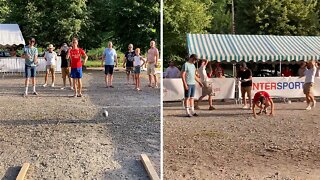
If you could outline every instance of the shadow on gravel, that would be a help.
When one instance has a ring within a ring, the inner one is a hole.
[[[228,113],[229,114],[223,113],[207,113],[205,114],[197,112],[198,116],[196,117],[191,117],[191,118],[186,116],[185,114],[173,115],[167,115],[163,118],[174,117],[179,117],[187,119],[191,119],[195,118],[193,119],[204,117],[213,117],[211,118],[220,117],[235,117],[240,116],[249,115],[253,114],[250,112],[244,113],[238,114],[240,113],[230,113],[232,114]]]
[[[95,78],[90,80],[87,85],[88,89],[86,93],[90,99],[91,103],[101,108],[100,112],[103,113],[105,109],[108,111],[108,117],[101,116],[102,119],[95,120],[98,122],[105,122],[108,130],[112,138],[112,146],[116,149],[113,158],[121,167],[121,168],[105,172],[105,179],[134,179],[147,180],[149,179],[147,174],[140,159],[140,154],[147,154],[153,163],[159,175],[160,167],[160,90],[143,87],[141,92],[134,91],[134,86],[125,84],[125,73],[115,73],[113,84],[114,88],[104,88],[104,74],[100,71],[91,71],[92,74],[96,73]],[[142,85],[147,83],[142,80]]]
[[[8,169],[5,174],[3,178],[0,179],[2,180],[16,180],[16,178],[18,175],[21,168],[20,166],[15,166],[17,167],[12,167],[8,168]]]

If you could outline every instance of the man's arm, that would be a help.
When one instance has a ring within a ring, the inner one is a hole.
[[[84,63],[82,64],[86,64],[88,57],[85,52],[83,56],[84,56]]]
[[[156,54],[155,58],[156,56],[155,63],[156,67],[157,67],[157,63],[159,58],[159,51],[157,49]]]
[[[200,77],[199,79],[196,75],[195,77],[195,80],[198,82],[201,87],[203,87],[203,85],[200,79]],[[196,72],[197,72],[197,71],[196,70]]]
[[[117,55],[116,53],[114,57],[116,66],[116,68],[118,64],[118,60]]]
[[[38,50],[36,49],[35,53],[33,59],[34,57],[34,63],[37,64],[38,62]]]
[[[181,74],[182,79],[184,88],[186,90],[188,90],[188,86],[186,82],[186,72],[184,71],[182,71]]]
[[[106,55],[104,50],[101,61],[101,66],[103,66],[103,62],[104,62]]]

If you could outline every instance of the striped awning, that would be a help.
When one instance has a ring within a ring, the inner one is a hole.
[[[234,35],[212,34],[187,34],[187,42],[189,55],[196,54],[201,59],[206,59],[212,61],[216,61],[220,62],[224,61],[229,62],[236,61],[234,62],[245,61],[263,62],[270,61],[295,61],[320,60],[320,36],[285,36],[263,35]]]

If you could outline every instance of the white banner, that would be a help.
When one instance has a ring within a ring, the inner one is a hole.
[[[235,95],[235,79],[231,78],[212,78],[209,80],[213,82],[214,90],[215,94],[214,99],[234,99]],[[176,78],[174,79],[163,79],[163,101],[179,101],[183,99],[184,97],[184,90],[182,80],[181,78]],[[197,83],[196,86],[195,99],[197,99],[201,96],[202,90],[202,89]]]
[[[305,80],[304,76],[303,78],[295,77],[253,77],[252,95],[259,91],[265,91],[269,93],[272,97],[280,97],[289,98],[306,97],[303,93],[303,85]],[[315,81],[315,83],[313,87],[313,94],[316,96],[320,96],[320,78],[316,76]]]
[[[15,58],[11,57],[6,57],[4,58],[0,58],[0,72],[24,72],[25,70],[25,59],[19,57]],[[46,62],[44,58],[42,57],[38,57],[39,64],[38,65],[36,69],[38,72],[41,71],[45,71],[46,69]],[[56,67],[56,72],[61,72],[61,57],[59,56],[58,55]]]

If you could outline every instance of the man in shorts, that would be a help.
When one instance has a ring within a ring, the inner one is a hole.
[[[157,83],[157,79],[155,69],[157,67],[157,63],[159,58],[159,52],[157,48],[155,46],[155,41],[151,41],[150,44],[150,49],[148,50],[147,57],[147,74],[149,77],[149,87],[153,87],[157,88],[158,87]],[[154,86],[152,86],[152,79],[154,79]]]
[[[126,68],[127,80],[127,84],[129,84],[130,78],[130,73],[132,76],[133,84],[136,84],[134,83],[135,81],[135,76],[133,72],[134,72],[133,67],[133,60],[135,55],[135,51],[133,49],[133,44],[129,44],[128,48],[128,52],[126,52],[123,60],[123,68]]]
[[[206,68],[208,64],[208,61],[206,60],[202,60],[201,65],[198,71],[199,71],[200,78],[203,85],[202,90],[202,95],[198,100],[197,105],[196,103],[195,109],[200,109],[199,104],[202,100],[204,97],[208,96],[209,108],[209,110],[214,110],[215,108],[213,106],[213,97],[214,95],[213,86],[212,82],[210,82],[206,72]]]
[[[36,91],[36,67],[38,63],[38,49],[34,46],[36,41],[35,40],[34,38],[30,38],[29,41],[29,45],[27,46],[25,46],[24,51],[21,57],[25,59],[25,78],[26,76],[25,83],[25,88],[24,97],[28,96],[28,89],[30,77],[31,77],[33,86],[33,95],[38,95],[38,93]]]
[[[250,109],[252,106],[252,98],[251,94],[252,84],[252,74],[251,70],[247,68],[247,66],[245,62],[244,62],[240,64],[240,70],[237,75],[237,79],[240,80],[241,84],[241,93],[242,99],[243,105],[244,103],[243,109]],[[249,101],[249,108],[247,105],[246,97],[245,95],[247,94]]]
[[[113,77],[114,65],[118,66],[117,65],[117,55],[115,49],[111,48],[113,47],[113,45],[111,41],[108,44],[108,48],[105,49],[103,53],[103,59],[105,63],[104,68],[105,66],[105,78],[106,88],[111,87],[109,88],[114,88],[114,86],[112,85],[113,79]]]
[[[53,51],[54,49],[53,45],[51,43],[48,47],[48,51],[46,52],[45,53],[44,58],[46,61],[46,69],[45,82],[43,86],[44,87],[48,86],[47,85],[49,73],[51,73],[52,78],[52,82],[51,87],[54,87],[55,77],[55,70],[57,58],[57,56],[56,52]]]
[[[262,113],[268,114],[267,113],[267,108],[270,107],[271,107],[270,115],[274,115],[274,105],[273,101],[268,93],[264,91],[258,91],[254,96],[253,100],[253,104],[252,109],[254,118],[255,118]],[[256,106],[261,110],[257,113],[256,114],[255,108]]]
[[[194,103],[195,85],[197,81],[202,88],[203,86],[201,82],[196,76],[196,68],[194,64],[197,60],[197,56],[194,54],[192,54],[187,62],[182,66],[181,75],[185,92],[185,97],[184,101],[186,112],[187,117],[198,116],[195,111],[194,107]]]
[[[88,58],[88,57],[83,49],[78,47],[78,40],[77,38],[73,38],[72,44],[72,48],[68,50],[67,59],[71,58],[71,78],[73,79],[74,97],[82,97],[82,80],[81,82],[82,74],[82,65],[85,64]],[[81,61],[81,57],[84,57],[84,62]]]
[[[62,47],[60,48],[61,64],[61,68],[63,83],[63,87],[60,89],[65,89],[66,87],[66,79],[68,76],[70,87],[70,89],[73,89],[71,81],[70,72],[70,63],[68,59],[66,58],[67,56],[68,50],[69,48],[66,43],[63,43]]]
[[[306,63],[306,67],[303,73],[304,74],[299,76],[301,77],[305,76],[305,82],[303,86],[303,91],[306,96],[306,100],[307,104],[306,110],[310,110],[316,106],[316,101],[313,94],[312,90],[313,90],[314,83],[317,69],[317,65],[315,61],[310,61]]]

